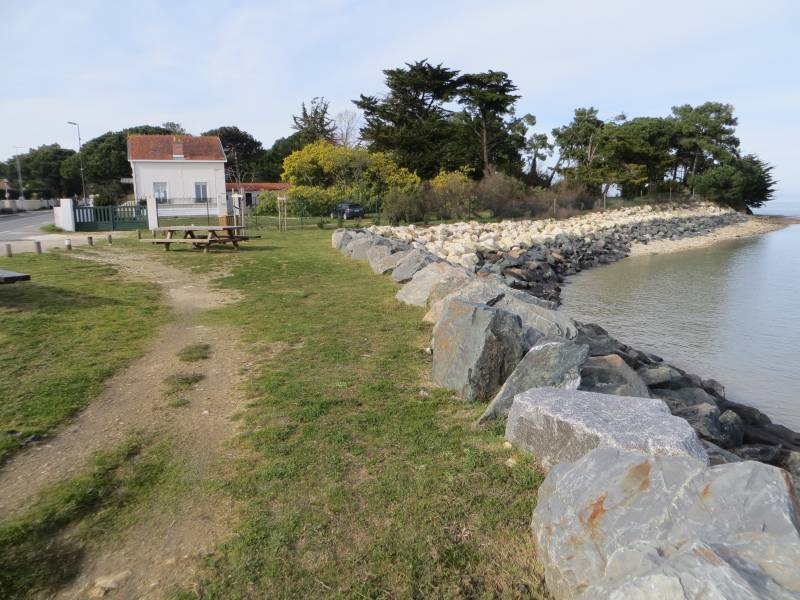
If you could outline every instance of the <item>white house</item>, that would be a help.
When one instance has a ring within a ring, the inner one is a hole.
[[[205,203],[216,205],[226,199],[225,170],[226,159],[219,136],[165,135],[128,135],[128,159],[131,163],[135,198],[139,200],[154,198],[157,204],[178,205]]]

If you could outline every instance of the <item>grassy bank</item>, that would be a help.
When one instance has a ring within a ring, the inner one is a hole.
[[[223,285],[242,290],[245,301],[215,313],[215,318],[239,326],[251,350],[260,358],[260,369],[251,384],[252,405],[243,418],[244,433],[239,441],[249,459],[240,463],[228,487],[243,508],[242,526],[205,569],[197,591],[202,598],[277,597],[472,597],[541,595],[528,526],[540,477],[527,458],[516,456],[517,464],[507,465],[514,452],[504,447],[500,431],[478,431],[471,426],[482,407],[465,405],[448,393],[428,386],[430,358],[423,350],[431,333],[421,320],[424,310],[400,305],[394,298],[396,289],[389,279],[373,275],[366,265],[346,259],[330,248],[329,231],[305,230],[286,233],[266,232],[264,239],[238,254],[218,252],[212,260],[236,265]],[[188,267],[200,265],[211,256],[188,251],[169,252],[165,260]]]
[[[136,518],[134,511],[162,484],[170,472],[170,449],[166,443],[151,444],[139,437],[133,437],[118,447],[97,455],[87,472],[53,486],[22,514],[10,520],[0,522],[0,598],[28,598],[38,591],[46,597],[77,575],[93,541],[130,525]]]
[[[30,274],[32,281],[0,286],[0,423],[0,462],[32,436],[42,436],[93,399],[102,391],[104,381],[119,368],[141,352],[145,342],[161,319],[158,292],[152,285],[120,281],[112,268],[49,253],[42,255],[22,254],[4,262],[4,267]]]

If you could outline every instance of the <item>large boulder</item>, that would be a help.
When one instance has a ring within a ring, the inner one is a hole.
[[[442,306],[447,301],[456,297],[471,302],[491,305],[518,315],[526,326],[534,328],[547,336],[556,336],[571,339],[577,335],[577,325],[568,315],[550,308],[551,304],[525,292],[511,288],[492,278],[477,277],[433,305],[424,320],[431,322],[438,321]]]
[[[385,245],[373,245],[366,250],[366,259],[373,272],[377,272],[376,268],[383,259],[390,254],[390,248]]]
[[[544,387],[531,389],[516,396],[509,412],[505,435],[507,440],[534,455],[546,470],[558,463],[576,460],[596,447],[614,447],[657,455],[690,456],[703,462],[707,462],[707,455],[698,437],[685,420],[672,416],[662,400],[637,397],[625,397],[581,391],[574,391]]]
[[[666,389],[654,388],[653,395],[662,398],[668,405],[671,409],[676,410],[689,406],[693,406],[703,404],[717,405],[716,398],[700,387],[687,387],[676,389]]]
[[[455,391],[466,401],[487,400],[497,391],[522,358],[526,349],[525,335],[519,317],[501,309],[462,301],[455,299],[446,303],[442,317],[434,328],[432,344],[432,379],[438,386]]]
[[[471,277],[463,268],[457,267],[445,262],[436,262],[428,265],[416,273],[411,280],[402,287],[396,295],[397,299],[404,303],[417,306],[426,306],[432,296],[436,298],[448,293],[455,288],[465,285]]]
[[[708,467],[705,463],[686,456],[652,456],[615,448],[596,449],[576,462],[554,466],[538,491],[538,502],[531,521],[539,558],[544,567],[547,587],[556,600],[570,599],[619,598],[674,600],[718,598],[783,599],[800,597],[800,517],[796,493],[786,473],[775,467],[751,461]]]
[[[581,366],[586,359],[589,347],[559,338],[543,338],[529,350],[508,378],[480,418],[478,423],[484,423],[493,418],[507,415],[516,395],[532,388],[541,387],[550,387],[575,390],[581,382]]]
[[[340,249],[350,241],[351,237],[350,233],[345,229],[336,229],[332,235],[331,242],[332,248],[336,249]]]
[[[368,253],[377,246],[381,246],[386,247],[388,252],[391,242],[387,239],[380,236],[375,236],[371,234],[367,234],[355,240],[350,246],[350,256],[356,260],[368,260]]]
[[[684,387],[682,384],[685,380],[683,373],[677,369],[665,363],[658,363],[641,367],[637,372],[647,385],[653,387]]]
[[[373,271],[378,274],[384,274],[393,270],[407,255],[410,251],[404,250],[385,255],[376,261],[370,260],[370,265]]]
[[[581,379],[580,390],[623,396],[650,397],[649,389],[639,375],[617,354],[590,357],[583,366],[580,373]]]
[[[411,280],[416,273],[430,264],[436,261],[435,257],[431,254],[423,250],[417,249],[413,249],[397,264],[392,273],[392,280],[397,283],[404,283]]]

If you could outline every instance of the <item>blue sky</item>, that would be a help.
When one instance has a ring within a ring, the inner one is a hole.
[[[132,125],[177,120],[193,133],[221,125],[236,124],[268,145],[291,132],[291,115],[312,96],[326,96],[334,113],[347,108],[360,93],[382,93],[382,69],[425,57],[465,71],[506,70],[520,88],[519,112],[535,114],[543,132],[570,120],[574,107],[594,105],[605,116],[667,115],[672,105],[717,100],[735,105],[743,148],[774,164],[782,194],[800,194],[800,170],[796,167],[800,122],[800,10],[796,2],[769,0],[741,2],[735,0],[607,1],[388,1],[325,0],[285,2],[150,2],[69,1],[52,2],[0,0],[4,25],[0,34],[5,83],[0,100],[0,159],[13,155],[15,146],[27,147],[54,142],[77,148],[74,130],[66,121],[80,121],[84,140]]]

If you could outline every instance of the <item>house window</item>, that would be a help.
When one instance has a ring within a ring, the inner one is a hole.
[[[207,182],[195,182],[195,202],[208,202],[207,187]]]
[[[167,186],[167,182],[153,182],[153,191],[155,199],[157,203],[165,203],[168,201]]]

